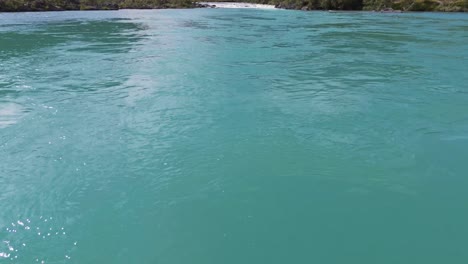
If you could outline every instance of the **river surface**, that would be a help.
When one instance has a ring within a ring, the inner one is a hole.
[[[255,263],[382,264],[459,264],[468,262],[468,14],[414,13],[390,14],[357,12],[339,13],[274,10],[199,9],[185,10],[32,13],[0,14],[0,263],[227,264]]]

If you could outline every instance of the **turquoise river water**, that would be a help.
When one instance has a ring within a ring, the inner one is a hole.
[[[468,264],[468,14],[410,13],[397,14],[305,12],[277,10],[198,9],[188,10],[32,13],[0,14],[0,263],[227,264],[259,263],[376,264]]]

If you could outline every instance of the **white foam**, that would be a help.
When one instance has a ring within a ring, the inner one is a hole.
[[[257,4],[252,3],[234,2],[198,2],[199,4],[208,5],[215,5],[217,9],[218,8],[241,8],[260,9],[275,9],[275,5]]]

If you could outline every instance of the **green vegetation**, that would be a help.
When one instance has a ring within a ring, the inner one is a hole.
[[[37,1],[17,0],[0,0],[0,11],[22,11],[45,10],[68,10],[77,9],[79,6],[79,1],[73,0],[41,0]]]
[[[464,12],[468,11],[468,0],[364,0],[364,10],[380,10],[386,8],[391,8],[395,10],[410,11],[431,11],[454,12]]]
[[[195,6],[191,0],[0,0],[0,12],[31,11],[48,11],[71,10],[114,10],[123,8],[146,9],[177,8],[187,8]]]
[[[277,7],[289,9],[316,10],[386,10],[419,11],[447,11],[451,12],[456,11],[468,11],[468,0],[237,0],[246,2],[277,5]],[[124,8],[152,9],[169,8],[189,8],[197,6],[192,0],[0,0],[0,12],[17,11],[47,11],[70,10],[112,10]]]
[[[171,8],[189,8],[194,6],[193,2],[190,0],[126,0],[116,1],[114,0],[114,2],[118,2],[119,7],[122,8],[127,8],[132,9],[136,8],[141,9],[148,9]]]

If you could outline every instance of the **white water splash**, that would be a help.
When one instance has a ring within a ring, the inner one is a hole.
[[[0,259],[4,259],[9,258],[14,263],[33,263],[35,261],[39,263],[61,263],[70,261],[74,252],[77,248],[77,242],[69,237],[66,232],[66,228],[60,224],[60,222],[51,217],[42,217],[38,218],[31,218],[15,220],[8,225],[0,229],[0,237],[4,238],[0,242]],[[47,249],[51,248],[59,249],[52,253]]]

